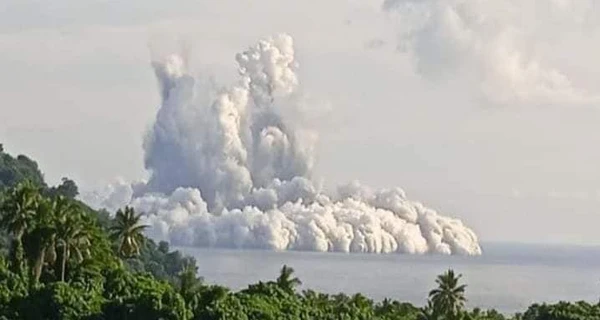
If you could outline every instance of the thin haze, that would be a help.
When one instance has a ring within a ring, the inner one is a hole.
[[[598,139],[598,78],[600,67],[596,62],[600,49],[598,8],[595,1],[507,1],[500,3],[481,1],[270,1],[171,2],[167,5],[151,1],[129,3],[56,1],[51,4],[14,0],[0,4],[0,97],[0,139],[10,152],[26,153],[39,160],[51,183],[68,174],[87,188],[99,187],[119,175],[128,180],[144,179],[143,137],[152,123],[161,99],[150,63],[151,56],[182,49],[190,54],[190,67],[215,76],[217,83],[228,83],[235,78],[234,54],[263,37],[283,31],[294,36],[304,90],[318,102],[315,121],[319,135],[315,174],[330,186],[356,179],[376,187],[402,186],[410,197],[465,221],[484,240],[600,244],[595,227],[599,222],[600,185]]]

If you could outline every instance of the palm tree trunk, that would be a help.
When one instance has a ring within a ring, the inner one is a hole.
[[[17,260],[18,242],[16,239],[12,239],[10,246],[9,258],[10,266],[11,271],[17,273]]]
[[[22,274],[24,267],[23,263],[24,257],[24,251],[22,241],[20,236],[16,236],[12,241],[11,247],[10,258],[10,266],[11,271],[17,274]]]
[[[65,280],[65,276],[67,257],[67,245],[63,246],[63,250],[61,260],[61,281],[64,282]]]
[[[46,248],[42,248],[39,253],[35,263],[34,270],[34,278],[36,284],[39,280],[41,276],[42,271],[45,258]]]

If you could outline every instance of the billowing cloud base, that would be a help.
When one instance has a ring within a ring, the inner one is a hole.
[[[382,253],[431,253],[477,255],[482,253],[476,235],[458,220],[442,216],[418,203],[407,200],[402,189],[372,190],[355,183],[340,187],[336,195],[325,195],[311,180],[316,134],[302,124],[302,97],[297,92],[299,84],[292,37],[279,35],[261,41],[236,57],[239,68],[240,80],[233,86],[214,93],[186,71],[185,62],[178,54],[152,64],[160,85],[162,101],[155,123],[145,140],[146,167],[152,174],[147,182],[135,185],[120,182],[109,187],[105,195],[85,198],[87,202],[97,207],[117,208],[128,204],[145,213],[144,222],[149,225],[148,234],[155,239],[166,240],[181,246]]]

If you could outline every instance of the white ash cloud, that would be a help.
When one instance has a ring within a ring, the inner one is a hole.
[[[600,93],[575,81],[566,68],[575,64],[596,63],[584,52],[594,48],[588,45],[597,41],[599,16],[597,2],[592,0],[569,1],[565,0],[544,1],[532,0],[515,0],[493,2],[480,0],[385,0],[382,8],[390,14],[398,24],[399,48],[413,57],[417,72],[429,79],[457,82],[466,80],[469,90],[476,91],[490,103],[504,105],[516,104],[555,105],[599,105]],[[561,55],[556,53],[572,54],[574,50],[580,51],[581,61],[569,61],[558,65],[553,57]],[[589,39],[579,42],[586,46],[573,47],[574,42],[567,42],[574,37]]]
[[[89,198],[87,202],[113,210],[128,204],[145,213],[144,222],[149,225],[148,234],[155,239],[167,240],[178,246],[382,253],[430,253],[476,255],[481,254],[477,236],[459,220],[443,216],[419,203],[407,200],[401,188],[372,190],[355,182],[339,188],[337,194],[327,195],[311,180],[316,134],[301,121],[304,100],[298,92],[300,84],[292,37],[285,34],[267,38],[236,56],[240,77],[238,82],[220,91],[208,88],[187,70],[185,60],[176,54],[152,63],[160,86],[162,102],[154,124],[145,141],[146,167],[151,173],[148,182],[132,186],[121,181],[107,190],[108,196]]]

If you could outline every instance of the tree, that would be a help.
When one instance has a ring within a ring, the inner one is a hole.
[[[57,235],[56,222],[57,212],[67,209],[68,205],[65,199],[59,198],[52,200],[41,198],[38,207],[38,209],[33,217],[24,241],[25,245],[25,251],[32,266],[32,276],[31,280],[35,283],[39,281],[46,259],[50,257],[50,262],[54,264],[55,258],[54,249],[56,233]]]
[[[293,292],[296,287],[303,283],[297,278],[292,276],[294,272],[294,269],[285,265],[281,269],[279,276],[276,281],[276,284],[282,289],[288,292]]]
[[[436,320],[440,319],[440,317],[433,305],[430,299],[429,301],[428,299],[426,307],[421,308],[420,313],[418,317],[418,320]]]
[[[67,262],[72,255],[76,257],[78,262],[82,262],[86,256],[89,256],[90,248],[91,245],[87,229],[88,227],[78,211],[64,211],[62,215],[57,218],[57,237],[56,246],[59,250],[60,254],[60,280],[64,282],[65,278]]]
[[[454,271],[450,269],[443,274],[438,276],[436,280],[438,287],[429,293],[429,297],[431,302],[433,314],[437,314],[444,315],[446,319],[455,319],[459,317],[465,304],[466,300],[465,293],[466,285],[459,285],[459,281],[462,275],[455,275]]]
[[[118,250],[121,255],[125,257],[131,257],[135,255],[139,255],[141,246],[145,239],[142,232],[148,226],[140,224],[141,214],[137,215],[132,207],[126,207],[125,210],[118,210],[114,220],[114,225],[110,228],[112,237],[119,243]]]
[[[36,162],[23,155],[13,157],[9,154],[3,151],[4,152],[0,152],[0,190],[8,188],[12,188],[25,181],[28,180],[38,186],[45,187],[43,176]]]
[[[105,276],[104,297],[107,301],[103,306],[104,319],[117,319],[182,320],[190,319],[191,315],[182,298],[167,282],[159,281],[147,274],[132,274],[122,269],[109,270]]]
[[[520,319],[525,320],[578,320],[582,319],[589,320],[595,320],[600,319],[600,305],[596,304],[591,304],[585,301],[569,302],[562,301],[555,304],[534,304],[530,306]]]
[[[0,205],[0,226],[9,232],[13,238],[10,251],[10,255],[11,271],[21,274],[24,270],[24,252],[22,239],[32,220],[32,218],[36,213],[40,199],[39,187],[29,181],[25,181],[9,192],[7,196]]]
[[[28,296],[23,298],[18,305],[19,313],[19,319],[69,320],[92,319],[100,319],[102,303],[101,286],[84,286],[80,283],[70,284],[59,282],[44,285],[38,288],[32,289]]]
[[[65,177],[62,178],[62,182],[59,186],[49,188],[48,193],[51,196],[61,196],[65,197],[69,199],[75,199],[79,193],[78,187],[76,183],[72,180]]]
[[[203,288],[203,278],[197,276],[198,267],[194,265],[188,264],[184,268],[178,275],[177,280],[177,285],[178,293],[182,296],[184,300],[191,309],[197,308],[198,304],[198,300],[199,294]]]
[[[377,319],[385,320],[400,319],[408,320],[409,319],[414,320],[418,319],[420,309],[411,304],[406,302],[402,303],[398,301],[393,301],[388,298],[386,298],[378,304],[374,306],[375,315]]]
[[[184,297],[195,294],[199,290],[202,285],[203,278],[197,278],[198,267],[193,265],[186,265],[183,270],[179,273],[178,278],[178,285],[179,293]]]

